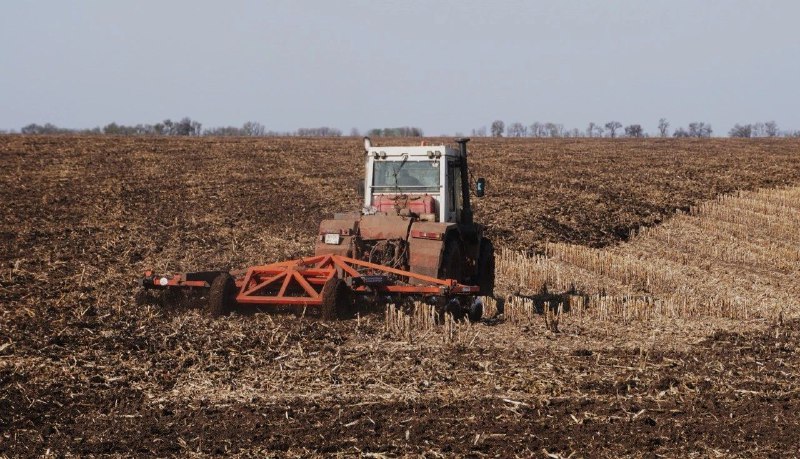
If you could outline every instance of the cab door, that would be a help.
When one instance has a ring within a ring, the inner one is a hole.
[[[460,164],[454,160],[448,160],[447,165],[447,187],[446,191],[447,207],[447,222],[452,222],[461,223],[461,213],[463,206],[463,200],[461,194],[461,173]]]

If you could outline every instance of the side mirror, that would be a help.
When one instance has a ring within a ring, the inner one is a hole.
[[[476,197],[483,197],[485,194],[486,180],[483,178],[479,178],[476,183],[476,189],[475,191]]]

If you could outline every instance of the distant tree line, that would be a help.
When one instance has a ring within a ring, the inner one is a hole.
[[[268,130],[261,123],[250,121],[246,122],[240,127],[231,126],[202,129],[202,124],[188,117],[185,117],[178,121],[169,119],[153,124],[124,125],[113,122],[103,127],[97,127],[90,129],[76,129],[62,128],[49,123],[42,125],[34,123],[25,126],[19,131],[23,134],[98,134],[128,136],[246,136],[255,137],[278,136],[333,137],[338,137],[342,135],[342,131],[338,129],[329,127],[301,128],[293,132],[283,132]],[[359,135],[355,128],[351,131],[351,135]],[[0,135],[14,132],[0,131]]]
[[[712,127],[706,123],[700,122],[693,122],[688,125],[688,129],[684,129],[683,127],[679,127],[673,134],[673,137],[679,138],[681,137],[688,138],[692,137],[697,138],[705,138],[710,137],[713,132]]]
[[[179,121],[173,121],[167,118],[162,122],[151,125],[149,124],[139,124],[135,126],[118,125],[115,121],[107,125],[102,130],[104,134],[111,135],[158,135],[181,136],[198,136],[202,134],[202,124],[187,117],[185,117]]]
[[[406,127],[384,128],[376,128],[370,129],[367,133],[368,136],[373,137],[421,137],[424,135],[422,129],[415,127],[404,126]]]
[[[23,134],[75,134],[73,133],[82,134],[101,134],[102,132],[100,128],[86,129],[77,130],[65,128],[61,128],[50,123],[46,123],[43,125],[32,123],[21,128],[20,132]]]
[[[225,127],[218,127],[207,129],[202,134],[212,136],[251,136],[255,137],[276,135],[280,135],[279,133],[271,131],[267,131],[265,127],[259,123],[250,121],[248,121],[240,127],[231,126]]]
[[[231,126],[213,127],[202,130],[202,123],[185,117],[179,121],[173,121],[169,119],[153,124],[124,125],[113,122],[103,127],[98,127],[91,129],[73,129],[61,128],[49,123],[43,125],[35,124],[29,124],[21,129],[21,133],[26,134],[98,134],[128,136],[237,136],[260,137],[285,136],[318,137],[339,137],[343,135],[340,129],[325,126],[321,127],[300,128],[292,132],[282,132],[270,130],[260,123],[251,121],[245,122],[241,127]],[[368,135],[375,137],[422,137],[424,134],[421,128],[408,126],[389,128],[376,128],[368,130]],[[350,136],[360,136],[360,132],[356,127],[350,130]]]
[[[585,130],[576,128],[566,129],[563,124],[551,122],[535,122],[529,125],[518,122],[507,124],[501,120],[496,120],[491,123],[488,132],[492,137],[524,137],[547,138],[572,138],[583,137],[598,138],[602,137],[611,138],[625,137],[630,138],[638,138],[651,137],[640,124],[635,124],[624,125],[618,121],[614,120],[601,124],[590,122]],[[694,137],[701,138],[710,137],[713,132],[711,125],[703,122],[693,122],[686,128],[680,127],[671,136],[676,137]],[[657,137],[669,137],[669,122],[664,118],[660,118],[658,125]],[[487,137],[487,128],[483,126],[472,130],[472,137]]]
[[[765,122],[759,122],[744,124],[735,124],[734,126],[729,132],[729,137],[742,138],[771,137],[800,137],[800,130],[790,131],[783,131],[779,129],[777,123],[774,121],[769,121]]]
[[[342,134],[341,130],[333,128],[327,127],[321,127],[317,128],[301,128],[297,130],[297,135],[305,137],[340,137]]]
[[[245,122],[241,127],[227,126],[202,129],[202,123],[185,117],[176,122],[168,119],[154,124],[123,125],[113,122],[101,128],[81,129],[62,128],[50,123],[41,125],[34,123],[25,126],[19,131],[23,134],[99,134],[129,136],[233,136],[256,137],[291,136],[312,137],[339,137],[343,135],[340,129],[329,127],[300,128],[295,131],[279,131],[269,130],[262,124],[252,121]],[[646,132],[641,124],[634,123],[627,125],[615,120],[602,123],[590,122],[585,130],[565,128],[563,124],[551,122],[536,122],[529,124],[514,122],[507,124],[501,120],[495,120],[490,125],[472,129],[471,137],[505,137],[566,138],[588,137],[593,138],[642,138],[646,137],[707,138],[713,135],[712,125],[704,122],[693,122],[684,127],[678,127],[670,134],[670,124],[665,117],[658,120],[656,132],[652,135]],[[729,137],[743,138],[766,137],[800,137],[800,130],[790,131],[779,129],[775,121],[735,124],[728,133]],[[390,128],[374,128],[367,131],[367,135],[374,137],[421,137],[425,134],[420,127],[405,126]],[[360,136],[359,129],[353,128],[348,135],[356,137]],[[7,134],[16,132],[0,130],[0,134]]]
[[[489,135],[493,137],[573,138],[578,137],[601,138],[617,138],[621,137],[630,138],[658,137],[665,138],[669,137],[680,138],[710,138],[714,131],[710,124],[703,122],[693,122],[684,127],[678,127],[670,134],[670,124],[666,118],[661,118],[658,122],[656,132],[652,135],[646,132],[641,124],[630,124],[626,126],[619,122],[614,120],[601,124],[590,122],[584,131],[576,128],[566,129],[562,124],[550,122],[537,122],[527,125],[520,122],[506,123],[500,119],[492,122],[487,130],[486,126],[473,129],[470,134],[474,137],[485,137]],[[754,137],[800,137],[800,130],[790,131],[780,130],[775,121],[737,124],[727,133],[731,137],[749,138]]]

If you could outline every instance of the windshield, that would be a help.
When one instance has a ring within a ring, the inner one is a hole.
[[[374,165],[373,178],[373,188],[375,192],[392,192],[399,191],[410,193],[438,192],[440,180],[439,173],[439,162],[429,161],[376,161]]]

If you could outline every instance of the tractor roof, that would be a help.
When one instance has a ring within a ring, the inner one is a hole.
[[[376,154],[382,157],[396,157],[400,157],[406,154],[410,157],[431,157],[432,155],[443,156],[460,156],[460,152],[458,149],[444,145],[422,145],[418,146],[372,146],[366,150],[366,155],[374,155]]]

